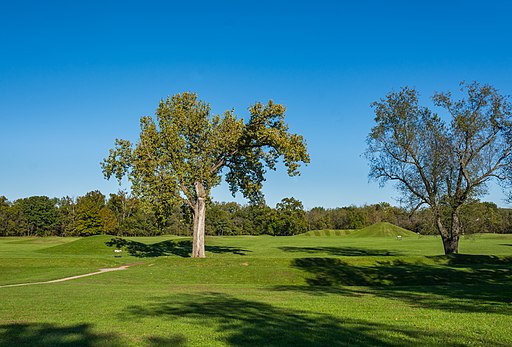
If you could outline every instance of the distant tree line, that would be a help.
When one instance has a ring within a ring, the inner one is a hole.
[[[426,235],[431,234],[437,234],[434,215],[430,208],[423,208],[412,213],[404,208],[392,206],[388,203],[372,204],[360,207],[352,206],[330,209],[319,207],[313,208],[306,213],[308,224],[308,229],[312,230],[323,229],[359,229],[380,222],[388,222],[418,233]],[[512,209],[499,208],[496,204],[489,202],[472,201],[461,208],[461,223],[464,234],[487,233],[512,233]],[[450,209],[444,209],[443,214],[443,219],[450,219]]]
[[[163,212],[149,209],[140,201],[124,192],[111,194],[107,197],[98,191],[93,191],[77,198],[50,198],[46,196],[34,196],[10,202],[4,197],[0,195],[0,236],[85,236],[103,234],[122,236],[150,236],[166,234],[183,235],[191,235],[193,219],[190,209],[186,205],[167,208]],[[217,202],[209,201],[206,217],[206,235],[259,235],[264,234],[282,236],[299,234],[308,230],[327,229],[359,229],[375,223],[386,221],[421,234],[435,234],[434,218],[431,210],[426,208],[411,214],[406,209],[383,203],[370,205],[335,208],[316,207],[306,211],[299,200],[292,198],[285,198],[273,208],[265,205],[242,205],[235,202]],[[493,233],[512,233],[512,210],[497,207],[494,203],[474,201],[464,206],[461,216],[464,233],[469,234],[486,232]],[[445,218],[450,218],[448,209]]]

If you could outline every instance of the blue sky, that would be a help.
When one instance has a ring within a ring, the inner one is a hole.
[[[140,116],[153,114],[161,98],[183,91],[196,91],[200,98],[210,102],[215,113],[234,108],[238,116],[246,116],[249,104],[270,99],[287,105],[287,119],[292,131],[305,135],[311,156],[311,163],[298,178],[289,178],[283,170],[269,174],[264,189],[269,205],[273,205],[284,197],[295,196],[308,208],[319,206],[331,207],[387,201],[396,204],[397,193],[389,186],[383,189],[368,180],[368,166],[362,155],[373,120],[370,103],[405,85],[417,87],[427,104],[434,91],[457,90],[460,80],[491,83],[505,94],[512,94],[512,55],[510,17],[512,6],[506,1],[423,1],[292,2],[280,1],[143,2],[123,1],[56,2],[2,1],[0,5],[0,164],[0,194],[12,200],[33,195],[78,196],[96,188],[106,194],[118,190],[117,182],[104,180],[98,163],[106,156],[116,137],[136,140]],[[500,188],[493,187],[484,199],[506,207]],[[213,191],[216,200],[233,200],[224,185]]]

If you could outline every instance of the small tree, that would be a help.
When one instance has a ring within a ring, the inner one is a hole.
[[[372,104],[375,111],[375,125],[369,135],[366,155],[370,164],[370,178],[380,181],[381,185],[389,181],[395,182],[404,199],[414,210],[423,205],[431,206],[437,229],[442,238],[445,254],[458,253],[458,243],[461,232],[460,210],[462,206],[472,199],[483,194],[489,181],[493,179],[505,182],[512,157],[512,107],[507,96],[500,95],[496,89],[488,85],[480,85],[476,82],[468,85],[463,84],[461,89],[467,96],[460,100],[454,100],[450,93],[436,93],[433,97],[434,104],[446,110],[451,118],[448,124],[429,109],[418,104],[418,94],[416,90],[407,87],[398,92],[392,92],[383,99]],[[449,218],[442,218],[447,211]]]
[[[298,175],[300,163],[309,163],[309,156],[302,136],[289,133],[284,120],[285,107],[270,101],[265,105],[257,103],[249,108],[250,117],[246,124],[243,119],[238,119],[232,111],[225,112],[223,116],[210,114],[210,106],[197,98],[197,94],[186,92],[161,101],[156,113],[156,120],[151,117],[142,117],[140,121],[141,127],[140,139],[134,147],[129,141],[117,139],[107,158],[102,163],[103,173],[107,179],[113,176],[120,180],[126,175],[132,185],[133,193],[148,206],[159,211],[169,210],[174,203],[184,203],[192,209],[194,218],[193,223],[193,242],[192,257],[204,257],[204,237],[206,202],[212,188],[220,184],[223,173],[233,195],[238,191],[253,202],[260,202],[263,198],[261,190],[266,168],[274,170],[278,159],[282,157],[290,176]]]

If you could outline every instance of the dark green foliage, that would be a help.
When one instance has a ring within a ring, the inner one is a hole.
[[[59,199],[57,203],[58,207],[59,220],[58,229],[58,235],[65,236],[69,236],[74,235],[77,219],[77,208],[75,199],[67,196],[66,197]]]
[[[13,209],[19,220],[24,227],[26,235],[32,235],[43,236],[50,235],[56,226],[58,219],[58,214],[56,206],[56,201],[45,196],[33,196],[28,198],[20,199],[14,202]]]
[[[376,223],[387,222],[398,225],[406,229],[415,230],[412,226],[414,224],[406,210],[402,208],[394,207],[387,203],[382,203],[371,205],[365,205],[361,207],[351,206],[332,209],[326,209],[322,207],[316,207],[310,210],[306,214],[309,230],[336,229],[360,229]]]
[[[276,206],[276,210],[274,222],[273,235],[286,236],[299,234],[308,231],[306,216],[302,203],[299,200],[292,198],[284,198]]]
[[[432,212],[429,208],[418,209],[413,215],[406,209],[392,206],[387,203],[373,204],[359,207],[353,206],[331,209],[326,209],[322,207],[316,207],[306,212],[309,230],[360,229],[381,222],[388,222],[406,229],[425,235],[437,233]],[[473,201],[461,209],[460,215],[464,234],[487,233],[510,233],[512,229],[512,209],[498,208],[494,203]],[[441,209],[444,218],[449,219],[449,214],[447,209]]]
[[[242,208],[237,214],[238,221],[240,222],[245,233],[253,235],[266,234],[270,234],[269,229],[273,219],[274,211],[269,207],[265,205],[249,205]]]
[[[233,202],[227,203],[221,202],[223,203],[212,203],[207,210],[206,215],[206,234],[209,235],[227,235],[225,236],[242,234],[243,232],[242,226],[237,224],[237,220],[235,217],[242,207],[238,204]]]
[[[12,213],[11,209],[11,205],[5,196],[0,196],[0,235],[3,236],[9,236],[10,226],[11,221],[12,223],[12,219],[11,215]]]
[[[293,198],[284,198],[281,202],[277,204],[275,210],[265,205],[250,205],[244,206],[234,203],[213,203],[207,214],[207,233],[211,235],[226,235],[249,234],[254,235],[267,234],[277,236],[286,236],[299,234],[308,231],[306,213],[301,202]]]
[[[87,236],[100,234],[104,231],[102,218],[99,212],[105,207],[105,197],[100,191],[93,191],[88,193],[84,196],[77,199],[77,219],[74,233],[79,236]]]
[[[498,233],[503,232],[502,227],[504,223],[505,213],[500,213],[500,212],[496,204],[488,202],[478,203],[480,202],[472,202],[464,206],[463,206],[461,214],[463,229],[464,233],[469,234],[479,233],[482,230],[492,233]]]
[[[163,224],[153,212],[144,210],[139,200],[123,192],[109,195],[108,200],[96,190],[76,199],[66,197],[59,199],[52,199],[45,197],[33,197],[19,200],[15,203],[11,203],[4,197],[0,197],[0,236],[19,236],[36,235],[73,236],[103,234],[122,236],[152,236],[168,234],[189,236],[192,217],[189,206],[175,207],[168,211]],[[233,202],[210,202],[206,216],[206,231],[208,235],[228,236],[239,235],[258,235],[265,234],[279,236],[300,234],[308,230],[336,230],[361,229],[377,223],[388,222],[423,235],[436,233],[431,209],[421,209],[411,215],[406,209],[392,206],[387,203],[359,206],[352,206],[330,209],[316,207],[304,212],[301,202],[293,198],[285,198],[274,208],[264,205],[243,205]],[[463,234],[488,233],[512,233],[512,209],[498,208],[494,203],[473,201],[463,207],[461,211]],[[28,221],[45,220],[37,217],[44,211],[50,217],[37,232],[29,227]],[[450,218],[445,210],[442,218]],[[36,208],[34,214],[30,210],[30,205]],[[38,200],[42,205],[32,203]],[[47,206],[45,210],[40,206]]]

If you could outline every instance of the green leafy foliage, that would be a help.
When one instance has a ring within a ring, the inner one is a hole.
[[[75,230],[76,235],[81,236],[87,236],[101,234],[103,231],[103,222],[100,214],[105,205],[105,197],[100,191],[93,191],[77,199],[77,218]]]
[[[160,206],[167,208],[173,201],[183,201],[193,207],[198,197],[195,186],[198,181],[204,188],[204,192],[207,197],[211,189],[220,183],[223,169],[226,169],[226,179],[232,192],[240,191],[253,202],[262,202],[261,188],[266,168],[274,170],[278,159],[282,157],[290,175],[298,175],[300,162],[309,163],[309,158],[302,136],[290,134],[284,120],[285,107],[270,101],[265,105],[258,103],[249,108],[250,117],[247,123],[236,117],[233,111],[228,111],[221,115],[211,115],[209,105],[198,99],[196,94],[186,92],[161,101],[156,113],[156,120],[150,117],[142,117],[140,139],[134,147],[129,141],[118,139],[109,155],[101,164],[106,178],[116,177],[120,181],[126,174],[130,180],[134,194],[141,198],[153,208]]]
[[[276,206],[277,215],[274,221],[273,233],[274,235],[285,236],[294,235],[306,232],[308,228],[305,211],[301,202],[294,198],[284,198]]]
[[[178,94],[161,101],[156,112],[156,118],[145,116],[140,119],[141,132],[138,142],[133,146],[129,141],[117,139],[114,147],[101,164],[106,179],[114,177],[121,181],[122,177],[128,176],[134,196],[140,198],[146,209],[154,212],[161,225],[165,224],[166,214],[175,206],[184,204],[189,206],[193,213],[194,245],[193,257],[204,257],[204,241],[206,210],[206,204],[212,188],[220,184],[223,174],[233,195],[240,192],[253,203],[263,203],[263,196],[261,190],[267,168],[274,171],[278,159],[282,158],[290,176],[298,175],[300,163],[309,163],[309,156],[302,136],[290,133],[284,119],[285,107],[270,101],[265,105],[257,103],[249,108],[250,116],[246,123],[235,115],[233,110],[227,111],[222,115],[212,115],[210,105],[198,99],[196,94],[187,92],[182,94]]]
[[[293,235],[306,230],[312,230],[314,235],[327,234],[344,235],[347,230],[360,229],[377,223],[388,222],[423,235],[436,233],[436,227],[433,222],[433,214],[431,209],[423,208],[412,214],[404,208],[392,206],[387,203],[326,209],[318,206],[305,212],[300,201],[293,198],[285,198],[274,208],[264,205],[241,205],[235,202],[210,202],[206,214],[206,234],[219,236],[238,235]],[[122,236],[151,236],[167,234],[176,235],[190,235],[191,216],[189,208],[176,206],[167,215],[165,224],[161,225],[153,213],[142,209],[140,200],[121,191],[110,195],[104,206],[95,214],[96,230],[101,224],[101,233]],[[498,208],[494,203],[473,201],[461,208],[461,223],[464,234],[491,233],[512,233],[512,209]],[[50,225],[42,232],[35,232],[36,235],[72,236],[77,234],[78,210],[77,199],[66,197],[59,199],[47,199],[57,202],[57,223]],[[26,220],[18,204],[11,203],[4,197],[0,197],[0,236],[13,236],[30,235]],[[442,218],[449,219],[449,211],[442,208]]]
[[[33,196],[28,198],[20,199],[14,202],[13,210],[18,212],[22,223],[26,229],[26,235],[35,235],[42,236],[49,235],[52,231],[57,223],[58,215],[56,205],[56,201],[45,196]]]

